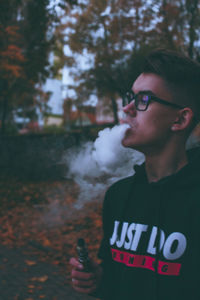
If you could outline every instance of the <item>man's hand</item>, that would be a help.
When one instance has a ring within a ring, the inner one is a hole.
[[[72,285],[75,290],[81,293],[90,294],[96,291],[97,288],[100,283],[102,275],[102,269],[100,265],[92,261],[90,261],[91,265],[91,271],[89,272],[84,272],[84,268],[82,264],[80,264],[78,260],[75,258],[70,258],[70,263],[73,267],[72,272],[71,270]]]

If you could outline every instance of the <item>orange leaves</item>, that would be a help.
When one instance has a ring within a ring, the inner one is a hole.
[[[28,260],[25,260],[25,262],[28,266],[32,266],[38,264],[34,261]]]
[[[31,278],[31,281],[35,281],[40,282],[42,283],[47,281],[48,280],[48,276],[46,275],[39,277],[35,277]]]
[[[4,46],[0,48],[0,65],[1,71],[7,79],[12,78],[16,78],[23,77],[23,69],[21,64],[25,62],[25,58],[22,53],[22,49],[19,45],[19,40],[20,42],[21,37],[18,31],[18,27],[16,26],[8,26],[4,28],[1,25],[1,31],[0,38],[2,39],[3,43]]]
[[[28,288],[31,289],[35,288],[35,285],[28,285]]]
[[[22,48],[21,50],[18,46],[14,45],[8,45],[8,46],[5,51],[2,51],[1,54],[4,58],[5,59],[12,61],[23,62],[25,61],[25,59],[23,55],[22,54]]]
[[[28,293],[35,295],[34,294],[37,289],[38,290],[42,290],[43,287],[40,284],[38,287],[37,283],[43,283],[47,281],[48,280],[48,276],[46,275],[39,277],[33,277],[32,276],[31,281],[35,283],[36,284],[31,283],[33,284],[28,284],[27,289],[28,287]],[[45,293],[37,296],[37,299],[45,299],[46,297]],[[35,297],[33,298],[26,298],[26,300],[34,300],[35,298]]]
[[[7,26],[5,29],[5,31],[8,35],[10,37],[16,37],[16,34],[18,38],[17,32],[19,29],[19,27],[17,26]]]
[[[0,55],[2,58],[0,62],[0,65],[1,69],[8,75],[5,77],[14,77],[18,78],[23,76],[23,71],[22,66],[19,65],[25,61],[25,59],[23,55],[22,56],[21,50],[18,46],[14,45],[8,45],[8,46],[5,50],[0,52]]]
[[[42,245],[43,244],[45,246],[51,246],[51,243],[49,239],[45,237],[43,237]]]
[[[60,267],[64,270],[66,278],[69,279],[70,275],[70,267],[68,263],[70,258],[77,255],[76,250],[76,244],[79,237],[85,238],[88,248],[90,257],[96,259],[97,253],[102,235],[101,228],[101,203],[92,202],[87,204],[80,210],[74,209],[74,204],[78,195],[79,187],[73,182],[68,180],[60,182],[48,182],[28,183],[9,181],[11,182],[0,182],[1,215],[0,213],[0,243],[15,247],[26,246],[37,258],[24,260],[25,265],[23,269],[25,273],[29,268],[34,268],[40,261],[49,262],[54,265]],[[29,287],[29,291],[34,291],[34,285],[38,282],[42,283],[48,280],[48,274],[38,277],[33,277]]]
[[[1,24],[0,27],[0,36],[3,40],[6,36],[6,40],[8,41],[8,44],[12,44],[12,43],[16,44],[17,40],[19,42],[20,37],[21,37],[19,33],[19,27],[14,25],[9,25],[5,27],[4,28]]]
[[[5,64],[7,63],[4,63],[0,65],[0,67],[2,67],[3,68],[5,73],[6,73],[6,76],[4,77],[8,78],[13,77],[18,78],[22,76],[22,70],[20,66]]]
[[[94,220],[96,227],[101,227],[102,226],[102,222],[101,219],[97,219],[95,220]]]

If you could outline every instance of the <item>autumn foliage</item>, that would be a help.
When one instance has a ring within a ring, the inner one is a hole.
[[[68,89],[74,89],[76,94],[74,103],[79,104],[88,101],[89,95],[96,94],[100,102],[105,96],[111,100],[111,106],[115,120],[117,123],[116,112],[117,107],[115,102],[117,98],[122,97],[131,86],[136,77],[138,76],[143,57],[153,48],[164,47],[183,52],[196,60],[200,60],[200,53],[198,45],[199,41],[200,13],[200,4],[198,0],[187,1],[156,0],[148,1],[140,0],[132,1],[128,0],[104,1],[87,0],[83,2],[80,0],[78,9],[74,8],[66,11],[67,18],[60,28],[63,38],[62,40],[63,46],[67,46],[71,51],[66,51],[65,56],[60,56],[60,60],[72,70],[70,74],[74,79],[74,85],[70,85]],[[85,69],[80,67],[80,62],[79,57],[80,55],[87,65]],[[72,100],[67,96],[66,102]]]
[[[19,111],[22,111],[24,117],[30,117],[37,120],[36,108],[42,108],[48,99],[41,97],[40,87],[49,75],[48,65],[49,66],[48,56],[53,42],[53,36],[47,36],[47,32],[51,33],[51,22],[55,22],[56,17],[51,9],[48,8],[49,0],[36,1],[12,0],[10,1],[2,0],[0,4],[0,113],[0,118],[2,125],[2,133],[6,133],[6,124],[15,122],[15,117]]]
[[[22,53],[22,49],[17,45],[17,41],[20,39],[19,28],[16,26],[7,26],[6,28],[2,28],[2,26],[0,26],[0,37],[1,41],[3,41],[7,40],[7,43],[5,43],[5,46],[0,49],[0,63],[1,77],[3,77],[11,81],[15,79],[23,76],[23,69],[22,65],[25,60],[25,58],[23,54]]]
[[[17,248],[25,247],[29,253],[37,256],[38,261],[44,261],[59,266],[69,281],[70,277],[70,270],[69,261],[70,257],[77,255],[76,250],[77,239],[81,237],[85,238],[89,251],[91,257],[96,260],[98,250],[102,236],[101,221],[101,203],[98,199],[86,204],[79,210],[74,207],[79,192],[79,188],[73,181],[35,182],[21,182],[13,179],[10,182],[1,180],[0,187],[1,206],[0,219],[0,243],[5,246]],[[37,261],[30,260],[26,262],[29,266],[37,263]]]

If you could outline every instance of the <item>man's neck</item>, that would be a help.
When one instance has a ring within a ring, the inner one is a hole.
[[[165,149],[159,153],[152,154],[150,155],[146,155],[145,167],[147,176],[149,182],[155,182],[167,176],[169,176],[176,173],[188,163],[185,147],[175,147],[170,149]]]

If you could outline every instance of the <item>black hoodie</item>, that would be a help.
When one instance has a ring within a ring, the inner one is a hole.
[[[103,261],[104,274],[102,284],[103,294],[102,298],[108,300],[171,300],[200,299],[200,176],[200,150],[196,148],[188,152],[189,163],[178,172],[162,179],[155,183],[148,183],[144,165],[136,167],[136,172],[133,176],[120,180],[109,188],[105,197],[103,209],[103,223],[104,235],[99,252],[99,256]]]

